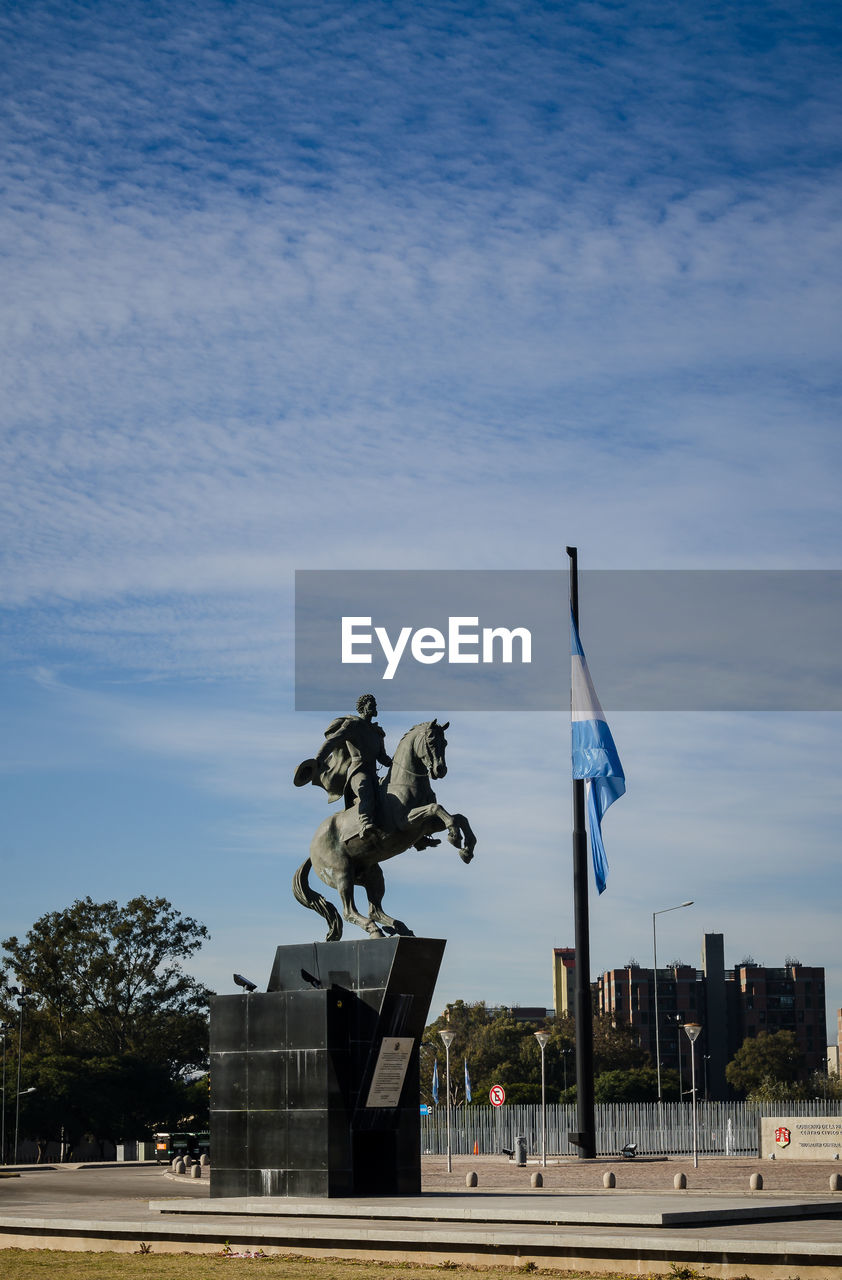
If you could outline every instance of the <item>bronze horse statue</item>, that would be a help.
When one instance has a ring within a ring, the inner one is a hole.
[[[356,812],[350,807],[325,819],[317,829],[310,846],[310,854],[293,877],[293,892],[297,901],[322,915],[329,925],[326,941],[338,940],[342,935],[342,918],[360,927],[373,937],[392,935],[415,936],[402,921],[387,916],[382,905],[385,883],[380,863],[413,847],[423,849],[441,842],[430,838],[433,833],[446,830],[448,841],[458,849],[461,859],[468,864],[473,858],[476,838],[467,819],[462,814],[450,814],[436,800],[430,780],[444,778],[447,771],[445,756],[447,723],[439,725],[436,719],[413,726],[402,738],[395,751],[390,770],[379,783],[379,830],[360,837]],[[342,917],[335,906],[308,885],[311,867],[324,884],[337,891],[342,905]],[[354,901],[354,890],[359,884],[368,895],[368,915],[361,914]]]

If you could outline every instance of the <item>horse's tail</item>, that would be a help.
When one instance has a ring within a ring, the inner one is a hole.
[[[336,908],[320,894],[311,888],[309,882],[309,872],[312,865],[309,856],[295,873],[292,883],[294,897],[302,905],[317,912],[328,922],[329,930],[326,936],[326,941],[340,940],[343,930],[342,919]]]

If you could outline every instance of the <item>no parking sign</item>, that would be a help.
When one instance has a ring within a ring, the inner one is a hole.
[[[489,1092],[489,1096],[492,1106],[499,1107],[503,1105],[506,1097],[504,1088],[501,1085],[493,1084]]]

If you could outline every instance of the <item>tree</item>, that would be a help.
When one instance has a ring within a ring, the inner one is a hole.
[[[645,1066],[626,1070],[614,1070],[602,1072],[595,1080],[594,1095],[596,1103],[617,1103],[647,1101],[656,1101],[658,1097],[658,1086],[657,1073],[654,1067]],[[679,1083],[677,1073],[670,1071],[662,1071],[662,1095],[665,1100],[679,1100]]]
[[[838,1072],[830,1071],[826,1074],[822,1071],[814,1071],[809,1078],[807,1090],[807,1096],[812,1098],[838,1101],[842,1099],[842,1080]]]
[[[550,1036],[545,1052],[546,1097],[550,1103],[575,1099],[575,1021],[570,1015],[538,1022],[519,1020],[509,1008],[489,1010],[484,1003],[467,1004],[459,999],[425,1030],[422,1046],[422,1099],[431,1101],[431,1082],[434,1060],[438,1058],[440,1089],[444,1088],[444,1049],[438,1032],[447,1028],[455,1034],[451,1055],[451,1101],[458,1104],[464,1097],[463,1056],[468,1061],[475,1100],[486,1103],[492,1083],[503,1084],[510,1102],[524,1103],[541,1102],[541,1053],[534,1032],[543,1028]],[[593,1021],[595,1072],[611,1071],[624,1072],[644,1066],[648,1059],[629,1027],[613,1025],[609,1017],[596,1015]]]
[[[763,1091],[764,1097],[774,1090],[774,1084],[793,1085],[798,1079],[803,1067],[803,1057],[798,1047],[794,1032],[782,1030],[775,1033],[762,1032],[756,1037],[747,1038],[726,1068],[726,1078],[734,1089],[745,1095],[750,1095],[756,1091]]]
[[[59,1050],[82,1047],[88,1052],[106,1055],[134,1054],[166,1063],[176,1071],[206,1066],[207,1042],[206,1016],[209,991],[182,970],[178,962],[196,952],[208,936],[205,926],[181,914],[165,899],[139,896],[121,907],[114,901],[98,904],[87,897],[61,912],[50,912],[35,922],[22,943],[16,936],[3,940],[4,963],[29,990],[31,1027]],[[5,1010],[10,1021],[14,1012],[9,1004]]]
[[[769,1076],[764,1076],[760,1083],[754,1086],[746,1095],[748,1102],[787,1102],[793,1100],[802,1100],[808,1097],[808,1089],[804,1083],[782,1081]]]
[[[444,1048],[438,1032],[448,1029],[455,1034],[451,1055],[451,1085],[452,1101],[457,1104],[465,1099],[463,1059],[468,1061],[474,1098],[479,1102],[487,1102],[489,1089],[493,1083],[503,1083],[510,1101],[524,1102],[533,1101],[536,1089],[540,1100],[540,1054],[532,1033],[539,1027],[537,1023],[519,1021],[507,1008],[489,1010],[484,1003],[468,1004],[460,1000],[447,1006],[443,1014],[426,1028],[422,1043],[422,1098],[431,1100],[430,1086],[434,1059],[438,1059],[440,1088],[444,1086]]]
[[[21,942],[16,936],[3,941],[3,962],[26,990],[23,1044],[26,1082],[35,1090],[21,1101],[21,1130],[43,1148],[51,1139],[70,1147],[84,1135],[117,1142],[157,1127],[166,1128],[201,1110],[186,1077],[208,1066],[207,1008],[210,992],[182,969],[179,961],[195,953],[209,935],[204,925],[179,913],[167,899],[139,896],[121,907],[114,901],[97,904],[88,897],[38,919]],[[0,1014],[15,1025],[18,1012],[8,973],[0,981]]]
[[[632,1028],[623,1023],[614,1024],[609,1014],[595,1014],[593,1021],[594,1071],[598,1075],[605,1071],[626,1071],[642,1067],[648,1063],[649,1059],[647,1052],[642,1049]]]

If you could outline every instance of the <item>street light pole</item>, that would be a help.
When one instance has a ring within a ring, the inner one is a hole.
[[[542,1167],[546,1167],[546,1137],[547,1133],[546,1118],[545,1064],[545,1050],[550,1037],[549,1033],[542,1031],[534,1033],[541,1049],[541,1098],[542,1120]]]
[[[653,934],[654,981],[654,1001],[656,1052],[657,1087],[658,1103],[662,1103],[662,1093],[659,1024],[658,991],[657,937],[656,932],[656,916],[694,905],[693,900],[688,900],[673,907],[660,910],[652,913]]]
[[[698,1168],[697,1118],[697,1106],[695,1072],[695,1043],[702,1030],[702,1025],[695,1023],[688,1023],[684,1025],[684,1029],[691,1043],[691,1062],[692,1096],[693,1140],[693,1160],[694,1168]]]
[[[19,1009],[18,1047],[17,1056],[17,1075],[14,1150],[14,1165],[18,1162],[20,1104],[21,1090],[22,1029],[24,1005],[27,989],[23,984],[20,988],[16,987],[11,987],[11,993],[17,996]]]
[[[0,1161],[4,1166],[7,1162],[6,1157],[6,1053],[7,1033],[11,1029],[10,1024],[2,1023],[0,1027],[0,1036],[2,1036],[3,1053],[2,1066],[2,1111],[0,1111]]]
[[[679,1103],[683,1102],[683,1075],[682,1058],[680,1036],[680,1030],[682,1026],[681,1018],[681,1014],[677,1013],[675,1017],[677,1025],[678,1066],[679,1076]]]
[[[449,1062],[450,1048],[456,1033],[449,1031],[440,1031],[440,1037],[444,1044],[446,1052],[446,1098],[447,1148],[447,1172],[452,1173],[451,1115],[450,1069]]]

